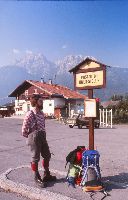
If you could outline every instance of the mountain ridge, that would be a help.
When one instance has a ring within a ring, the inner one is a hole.
[[[49,61],[42,53],[36,54],[32,54],[32,53],[26,55],[18,60],[15,61],[14,65],[12,65],[4,66],[0,67],[0,104],[2,104],[2,97],[8,96],[10,92],[16,88],[20,83],[27,79],[30,80],[36,80],[40,81],[42,77],[46,83],[50,79],[52,79],[53,83],[58,84],[64,85],[68,87],[73,89],[73,84],[74,86],[73,79],[73,75],[68,72],[68,71],[86,58],[86,56],[80,55],[71,55],[67,56],[62,59],[55,62]],[[104,100],[104,99],[108,99],[114,94],[122,94],[127,93],[128,87],[128,81],[127,76],[128,72],[128,68],[112,67],[109,68],[107,68],[107,82],[106,87],[107,88],[94,90],[94,95],[99,97]],[[87,93],[87,91],[78,91],[83,93]],[[90,57],[94,59],[96,58]]]

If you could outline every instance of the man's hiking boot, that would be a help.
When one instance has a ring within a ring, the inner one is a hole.
[[[56,181],[57,177],[56,179],[56,176],[53,176],[49,173],[51,172],[46,173],[44,172],[43,182],[49,182]]]
[[[34,179],[35,181],[35,183],[38,183],[36,184],[42,188],[45,188],[46,186],[46,185],[43,180],[42,180],[40,175],[38,171],[37,173],[36,171]]]

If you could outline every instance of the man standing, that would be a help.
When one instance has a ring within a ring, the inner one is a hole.
[[[49,169],[49,163],[51,156],[51,155],[48,144],[46,139],[45,122],[44,113],[42,112],[43,106],[43,101],[40,94],[33,94],[30,100],[32,107],[34,107],[34,109],[28,112],[25,117],[23,122],[22,131],[22,135],[27,138],[27,143],[30,147],[31,155],[31,168],[34,173],[34,179],[37,184],[42,187],[44,187],[44,182],[51,181],[55,181],[56,179],[56,177],[51,175]],[[44,168],[44,175],[43,180],[41,177],[38,170],[38,163],[40,159],[40,153],[43,159],[42,162],[42,164]]]

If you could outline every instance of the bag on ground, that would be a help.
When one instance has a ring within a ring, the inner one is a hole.
[[[82,154],[85,149],[85,146],[77,146],[77,148],[72,151],[67,155],[66,159],[66,163],[65,168],[68,163],[73,164],[77,164],[82,165]]]
[[[99,164],[99,159],[100,155],[98,151],[94,150],[87,150],[83,152],[82,157],[82,175],[81,186],[83,186],[84,191],[91,191],[102,190],[103,188],[101,180],[101,176]]]
[[[66,166],[68,162],[69,163],[69,167],[67,176],[67,180],[69,184],[70,185],[74,187],[75,187],[75,183],[76,184],[80,185],[81,179],[81,171],[82,167],[81,169],[82,163],[82,154],[85,149],[85,146],[78,146],[77,148],[69,153],[66,158]]]

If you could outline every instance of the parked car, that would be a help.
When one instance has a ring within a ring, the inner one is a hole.
[[[83,114],[79,114],[76,118],[73,123],[69,124],[69,127],[72,128],[75,126],[79,126],[78,127],[80,130],[83,126],[87,126],[85,127],[89,128],[89,118],[86,118]],[[94,128],[99,128],[100,123],[99,119],[94,119]]]

